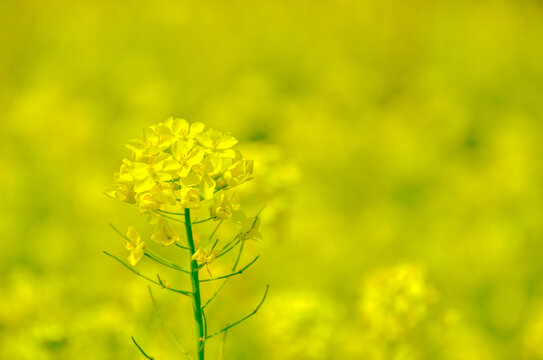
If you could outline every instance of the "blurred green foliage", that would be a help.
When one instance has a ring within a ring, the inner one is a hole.
[[[159,359],[181,358],[155,318],[145,283],[100,253],[103,248],[121,252],[123,247],[107,225],[110,221],[123,228],[147,221],[135,210],[103,196],[126,150],[123,142],[138,136],[143,127],[176,115],[233,133],[258,161],[246,203],[256,211],[262,202],[268,203],[262,224],[265,241],[251,250],[262,254],[261,263],[241,279],[232,281],[213,307],[210,321],[219,325],[245,313],[259,300],[263,280],[272,284],[268,301],[257,316],[227,335],[226,359],[543,359],[543,242],[543,46],[543,2],[534,0],[415,1],[161,1],[20,1],[0,1],[0,186],[2,190],[0,214],[0,358],[16,359],[141,359],[129,338],[132,334],[147,351]],[[395,307],[386,317],[409,312],[412,297],[417,311],[416,329],[390,341],[360,307]],[[183,343],[190,344],[194,331],[188,302],[157,290],[157,299],[166,320]],[[397,277],[399,263],[420,275]]]

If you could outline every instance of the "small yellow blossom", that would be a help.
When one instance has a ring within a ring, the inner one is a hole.
[[[247,160],[243,159],[235,163],[228,168],[224,173],[224,178],[229,187],[233,187],[241,184],[245,182],[249,179],[253,172],[253,160]]]
[[[144,212],[156,210],[160,208],[164,205],[176,205],[176,196],[171,184],[167,183],[154,183],[148,192],[140,193],[136,194],[136,202],[140,211]]]
[[[189,125],[188,121],[184,119],[177,119],[169,118],[164,124],[169,127],[173,136],[174,136],[179,140],[185,142],[191,146],[196,138],[197,135],[201,133],[204,129],[205,125],[199,122],[194,123]]]
[[[115,189],[106,191],[105,194],[111,198],[129,203],[135,203],[135,194],[133,190],[133,183],[123,181],[119,179],[119,174],[117,173],[114,178],[115,184]]]
[[[235,211],[239,209],[239,205],[232,203],[232,198],[227,195],[222,193],[220,197],[214,199],[214,203],[210,208],[210,216],[217,220],[224,220],[232,217]]]
[[[217,253],[219,252],[216,250],[210,251],[202,249],[198,249],[194,254],[191,259],[196,261],[200,264],[204,264],[208,265],[212,263],[216,258]]]
[[[125,243],[125,247],[129,252],[127,259],[130,264],[134,266],[138,263],[144,254],[144,243],[141,239],[141,237],[134,227],[129,227],[126,234],[127,239]]]
[[[215,192],[216,186],[216,182],[212,177],[208,176],[203,176],[200,183],[199,190],[203,198],[206,200],[213,198]]]
[[[151,237],[152,240],[164,246],[168,246],[176,243],[179,239],[179,234],[177,230],[165,219],[161,218],[158,223],[157,229],[155,233]]]
[[[199,164],[202,160],[204,156],[204,152],[200,148],[196,147],[191,147],[193,146],[183,142],[176,142],[172,147],[172,153],[173,157],[179,164],[178,175],[181,177],[186,177],[191,170],[192,166]]]
[[[239,233],[239,239],[243,241],[248,240],[253,240],[260,241],[262,240],[262,236],[259,231],[260,221],[260,217],[246,217],[245,214],[240,211],[235,213],[236,220],[241,226]]]
[[[131,140],[126,143],[126,147],[133,151],[135,159],[139,160],[146,157],[152,157],[160,153],[167,148],[170,144],[167,137],[160,134],[160,132],[156,131],[156,127],[148,127],[143,130],[143,139],[135,139]]]
[[[200,208],[200,194],[198,190],[194,188],[182,188],[180,192],[181,199],[180,204],[182,207],[186,208],[195,209]]]
[[[136,194],[136,202],[139,209],[142,213],[146,213],[147,212],[156,210],[160,208],[161,204],[157,202],[157,201],[150,192],[146,192],[144,193]]]
[[[175,173],[179,168],[179,164],[175,162],[169,154],[164,154],[159,155],[151,160],[147,163],[143,162],[134,162],[132,163],[125,159],[127,164],[129,164],[129,172],[134,180],[134,192],[139,193],[149,191],[154,184],[160,181],[169,181],[173,179]]]
[[[235,152],[231,148],[239,141],[234,137],[229,134],[231,133],[223,133],[214,129],[210,129],[205,132],[201,133],[196,136],[201,145],[205,148],[214,153],[217,153],[225,157],[235,157]]]

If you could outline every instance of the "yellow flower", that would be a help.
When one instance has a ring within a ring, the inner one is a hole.
[[[243,241],[248,240],[253,240],[260,241],[262,240],[262,236],[259,231],[260,221],[260,217],[251,217],[247,218],[245,214],[240,211],[236,211],[234,215],[236,220],[241,226],[239,233],[239,239]]]
[[[188,188],[186,187],[181,189],[180,194],[181,199],[180,203],[182,207],[186,208],[195,209],[200,208],[200,194],[198,190],[194,188]]]
[[[128,172],[126,164],[122,164],[121,167],[120,172],[114,175],[114,182],[115,190],[110,190],[105,192],[106,195],[112,198],[132,204],[135,203],[134,182],[133,178]]]
[[[176,197],[173,189],[171,184],[165,183],[156,183],[150,186],[152,187],[146,192],[136,194],[136,202],[139,208],[142,212],[155,210],[160,208],[164,205],[176,205]]]
[[[192,260],[196,260],[199,264],[204,264],[208,265],[212,263],[215,259],[217,254],[218,254],[218,250],[208,251],[209,250],[199,249],[194,253],[193,257],[192,255]]]
[[[134,178],[134,191],[137,193],[145,192],[150,190],[157,181],[171,181],[174,177],[175,171],[179,168],[179,164],[173,160],[171,156],[168,154],[163,153],[152,159],[148,163],[142,162],[131,162],[125,158],[125,162],[128,166],[130,175]]]
[[[235,158],[235,151],[231,149],[238,141],[235,137],[231,136],[230,133],[223,133],[219,131],[213,129],[209,129],[204,133],[199,133],[196,137],[201,145],[208,150],[213,153],[217,153],[225,157]]]
[[[171,143],[167,135],[160,131],[157,131],[157,125],[152,127],[148,127],[143,130],[143,140],[139,139],[132,139],[126,143],[126,147],[133,151],[135,159],[138,160],[148,157],[152,157],[160,153],[164,150],[169,147]]]
[[[151,237],[152,240],[164,246],[168,246],[173,244],[177,242],[179,238],[179,234],[177,230],[166,220],[161,218],[159,221],[157,229],[155,233]]]
[[[144,193],[136,194],[136,202],[138,207],[142,213],[159,209],[160,208],[160,204],[153,197],[151,193],[150,192],[146,192]]]
[[[135,229],[134,227],[129,227],[126,234],[127,239],[125,243],[125,247],[129,252],[127,259],[130,264],[134,266],[138,263],[144,254],[144,243],[141,239],[141,237]]]
[[[206,200],[213,198],[215,192],[216,184],[215,180],[209,176],[205,176],[201,178],[201,179],[199,190],[203,198]]]
[[[197,135],[201,133],[204,129],[205,125],[199,122],[194,123],[189,125],[188,121],[184,119],[174,119],[170,117],[164,124],[169,127],[173,136],[180,141],[186,142],[191,148]]]
[[[219,198],[215,198],[213,204],[210,208],[210,216],[217,220],[223,220],[229,218],[231,218],[235,211],[239,209],[239,205],[232,203],[232,198],[223,193]]]
[[[229,167],[224,173],[224,179],[228,185],[228,186],[233,187],[239,185],[243,183],[249,179],[253,172],[253,160],[248,160],[242,159]]]
[[[175,160],[179,163],[179,169],[177,169],[177,174],[181,177],[186,177],[189,173],[194,165],[199,164],[202,160],[204,156],[204,152],[200,148],[189,145],[183,142],[177,142],[172,145],[172,155]]]

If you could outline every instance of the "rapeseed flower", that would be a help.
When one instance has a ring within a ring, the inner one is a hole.
[[[213,250],[211,251],[203,249],[198,249],[194,254],[192,257],[192,260],[196,260],[199,264],[204,264],[208,265],[212,263],[216,258],[217,253],[219,252],[217,250]]]
[[[114,189],[105,193],[110,197],[133,204],[143,213],[147,214],[151,223],[156,224],[155,232],[151,236],[151,240],[164,246],[176,245],[190,253],[190,269],[186,269],[165,257],[154,252],[152,248],[146,249],[141,237],[132,226],[124,236],[113,227],[126,240],[125,246],[128,251],[128,265],[112,254],[105,253],[130,268],[136,265],[145,254],[148,259],[171,269],[190,275],[192,290],[173,289],[158,273],[155,280],[133,269],[134,273],[163,288],[192,298],[194,307],[194,317],[198,332],[196,336],[198,359],[204,360],[205,343],[209,338],[227,331],[255,314],[267,296],[268,286],[260,303],[248,316],[212,334],[207,334],[204,307],[212,300],[214,295],[202,306],[200,283],[224,279],[239,275],[254,263],[258,256],[241,268],[240,260],[246,240],[262,240],[259,231],[260,216],[247,217],[225,192],[251,179],[253,162],[245,158],[239,149],[234,148],[238,140],[229,134],[210,129],[203,133],[204,125],[200,123],[189,124],[186,120],[170,118],[163,122],[146,128],[141,139],[130,140],[126,145],[133,153],[123,160],[120,171],[114,176]],[[239,251],[231,273],[213,278],[208,265],[237,247]],[[216,249],[221,237],[216,235],[224,219],[232,218],[239,229],[235,237]],[[219,220],[205,242],[200,246],[200,233],[194,232],[193,225],[205,223],[212,220]],[[213,199],[213,204],[209,207],[210,218],[192,221],[191,210],[202,208],[202,203]],[[172,221],[183,223],[186,236],[180,241],[181,234]],[[205,267],[211,278],[199,279],[199,271]]]
[[[126,234],[126,238],[125,247],[129,252],[127,259],[130,264],[134,266],[138,263],[144,254],[144,243],[141,239],[141,237],[134,227],[129,227]]]
[[[179,140],[188,144],[192,146],[196,140],[196,136],[204,130],[205,125],[199,122],[196,122],[190,125],[187,120],[183,119],[175,119],[171,117],[165,121],[164,125],[168,127],[171,132],[172,136],[174,136],[175,140]]]
[[[105,193],[115,199],[136,205],[141,212],[148,213],[166,209],[179,203],[183,208],[198,209],[202,200],[211,200],[220,190],[227,190],[246,182],[251,178],[253,167],[253,160],[247,160],[235,146],[238,140],[230,134],[211,129],[204,132],[205,126],[201,123],[189,124],[186,120],[170,118],[163,122],[144,129],[142,138],[130,140],[126,145],[132,152],[130,157],[123,159],[120,171],[114,176],[114,189]],[[230,216],[225,213],[220,216]]]
[[[232,198],[227,195],[223,193],[219,198],[215,198],[213,204],[210,208],[210,217],[216,220],[224,220],[232,217],[235,211],[239,211],[239,205],[233,203]]]
[[[168,246],[176,243],[179,239],[179,234],[177,230],[166,220],[161,218],[159,220],[156,232],[151,236],[152,240],[164,246]]]
[[[257,217],[247,217],[241,212],[236,214],[239,220],[238,221],[241,226],[239,233],[239,239],[242,241],[249,240],[262,241],[262,236],[259,231],[260,221],[260,217],[256,216]]]

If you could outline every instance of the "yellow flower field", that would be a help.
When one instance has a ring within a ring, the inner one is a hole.
[[[0,2],[0,255],[0,359],[146,359],[143,354],[161,360],[195,358],[198,341],[205,342],[205,359],[530,360],[543,359],[543,2],[538,0],[450,1],[347,0],[329,1],[163,1],[147,2],[21,0]],[[194,284],[189,265],[199,268],[207,338],[198,338],[191,296]],[[186,214],[192,210],[191,254],[182,253],[188,237]],[[255,309],[259,312],[224,332],[220,332]],[[243,243],[243,256],[233,255]],[[224,283],[209,280],[224,275]]]

